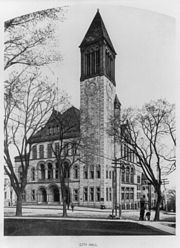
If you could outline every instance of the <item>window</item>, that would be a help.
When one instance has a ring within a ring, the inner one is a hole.
[[[90,201],[94,201],[94,188],[92,187],[90,187]]]
[[[31,170],[31,180],[34,181],[35,181],[35,170],[34,166]]]
[[[44,147],[45,146],[41,145],[39,147],[39,156],[41,159],[44,158]]]
[[[141,180],[140,176],[138,174],[137,179],[137,183],[140,184]]]
[[[113,200],[112,199],[112,190],[113,189],[109,188],[109,201]]]
[[[110,189],[106,188],[106,201],[110,200],[109,199],[109,190]]]
[[[4,198],[6,201],[7,197],[7,192],[4,192]]]
[[[78,201],[79,197],[78,193],[78,189],[74,189],[73,192],[73,199],[74,201]]]
[[[121,199],[124,200],[125,198],[125,191],[124,193],[125,189],[124,187],[121,188],[122,192],[121,195]]]
[[[90,167],[90,178],[93,179],[94,177],[94,166],[92,164]]]
[[[57,141],[55,144],[55,154],[58,155],[59,153],[59,143]]]
[[[47,149],[47,157],[50,158],[52,157],[52,144],[48,144]]]
[[[106,170],[106,179],[108,179],[108,170]]]
[[[96,190],[96,201],[100,201],[100,187],[97,187]]]
[[[48,179],[52,179],[53,177],[53,168],[51,163],[48,163]]]
[[[126,199],[129,200],[130,199],[129,194],[129,188],[127,186],[126,191]]]
[[[109,177],[111,180],[111,171],[109,171]]]
[[[99,49],[97,50],[88,51],[85,55],[85,67],[84,72],[86,76],[92,75],[93,73],[93,75],[99,73],[100,61],[100,53]]]
[[[35,200],[35,190],[32,190],[31,193],[31,199],[34,200]]]
[[[72,143],[74,144],[71,144],[71,152],[73,156],[76,155],[77,155],[77,153],[78,145],[76,143]]]
[[[133,183],[134,183],[134,169],[135,168],[131,167],[131,171],[130,182]]]
[[[40,179],[45,179],[45,165],[44,164],[40,164]]]
[[[83,169],[84,174],[83,172],[84,176],[84,179],[88,179],[88,168],[86,164]]]
[[[35,144],[32,148],[32,159],[37,159],[37,146]]]
[[[63,148],[63,152],[64,156],[68,156],[69,154],[69,146],[68,148],[69,144],[68,143],[64,143]]]
[[[126,182],[129,183],[130,179],[130,170],[128,166],[126,169]]]
[[[74,168],[74,179],[78,179],[79,175],[78,177],[78,165],[75,165]]]
[[[84,201],[88,201],[88,188],[86,187],[84,187],[83,193],[84,199],[83,197]]]
[[[56,163],[55,172],[55,178],[58,179],[59,177],[59,172],[58,163]]]
[[[99,165],[97,165],[96,170],[97,178],[100,178],[101,176],[101,166]]]
[[[134,188],[130,188],[130,199],[133,200],[134,198]]]
[[[125,181],[125,168],[126,167],[122,166],[122,183],[126,182]]]

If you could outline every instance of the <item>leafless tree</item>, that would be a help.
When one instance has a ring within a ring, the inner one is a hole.
[[[138,164],[142,169],[146,177],[156,190],[157,196],[156,212],[154,220],[159,220],[159,211],[162,198],[161,191],[162,178],[162,174],[167,164],[164,163],[164,158],[168,153],[168,148],[171,152],[174,142],[170,143],[172,140],[171,135],[167,128],[167,122],[171,115],[172,117],[172,109],[167,101],[163,100],[157,100],[144,105],[141,109],[133,109],[131,108],[124,110],[121,121],[119,123],[120,129],[120,133],[117,127],[117,122],[111,125],[113,130],[113,134],[119,137],[120,142],[127,143],[130,148],[135,154],[138,160]],[[168,164],[169,168],[172,165]]]
[[[43,78],[38,69],[39,67],[61,59],[61,56],[51,48],[48,53],[43,51],[47,50],[49,43],[52,39],[54,34],[53,20],[63,19],[64,12],[64,8],[56,8],[37,12],[8,20],[4,23],[5,31],[4,54],[4,68],[6,76],[4,98],[4,107],[5,111],[4,122],[4,157],[6,163],[4,167],[6,173],[9,177],[13,188],[17,196],[16,215],[22,215],[22,195],[27,182],[27,173],[29,166],[29,158],[31,150],[31,144],[28,142],[31,137],[45,122],[55,103],[56,93],[54,85],[48,82],[48,78]],[[16,149],[20,158],[22,174],[20,181],[15,172],[11,155],[11,148],[13,145]],[[63,96],[59,98],[61,102],[65,101]]]

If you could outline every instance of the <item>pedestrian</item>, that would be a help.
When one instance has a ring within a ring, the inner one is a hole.
[[[72,213],[74,210],[74,204],[72,202],[71,205]]]
[[[139,220],[144,220],[145,206],[145,200],[143,197],[140,201],[140,216]]]

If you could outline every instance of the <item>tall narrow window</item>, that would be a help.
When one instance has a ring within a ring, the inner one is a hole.
[[[53,177],[53,168],[51,163],[48,163],[48,179],[52,179]]]
[[[96,170],[97,178],[100,178],[101,176],[101,166],[99,165],[97,165]]]
[[[96,190],[96,201],[100,201],[101,195],[100,197],[101,192],[100,191],[100,187],[97,187]]]
[[[134,183],[134,169],[135,168],[131,167],[131,171],[130,180],[131,183]]]
[[[32,159],[37,159],[37,146],[35,144],[32,148]]]
[[[121,171],[122,175],[121,173],[122,176],[122,183],[126,182],[125,181],[125,167],[123,165],[121,170],[122,172]]]
[[[56,163],[55,172],[55,178],[58,179],[59,177],[59,170],[58,163]]]
[[[57,141],[55,144],[55,154],[58,155],[59,153],[59,143]]]
[[[110,189],[106,188],[106,201],[110,200],[109,199],[109,190]]]
[[[126,182],[129,183],[130,181],[130,172],[129,165],[126,169]]]
[[[35,181],[35,170],[34,166],[31,170],[31,180],[34,181]]]
[[[88,188],[86,187],[84,187],[83,192],[83,197],[84,201],[88,201]]]
[[[78,170],[78,165],[75,165],[74,168],[74,179],[78,179],[79,176],[78,173],[79,175]]]
[[[113,200],[112,199],[112,190],[113,189],[109,188],[109,201]]]
[[[52,157],[52,144],[48,144],[47,149],[47,157],[50,158]]]
[[[86,164],[83,169],[84,179],[88,179],[88,166]]]
[[[90,187],[90,201],[94,201],[94,188],[92,187]]]
[[[64,178],[70,178],[70,172],[69,163],[68,162],[64,162]]]
[[[98,73],[100,72],[100,51],[98,50],[96,50],[95,54],[95,58],[96,62],[95,60],[96,67],[95,65],[95,72]]]
[[[40,145],[39,148],[39,157],[40,159],[44,158],[44,145]]]
[[[94,165],[90,165],[90,178],[93,179],[94,177]]]

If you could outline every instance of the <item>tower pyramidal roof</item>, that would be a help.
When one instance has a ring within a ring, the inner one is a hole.
[[[115,54],[117,54],[116,53],[110,38],[106,29],[103,21],[101,16],[99,12],[99,10],[97,10],[97,12],[83,40],[81,44],[80,43],[80,48],[84,47],[90,44],[103,39],[107,42],[109,46]]]

